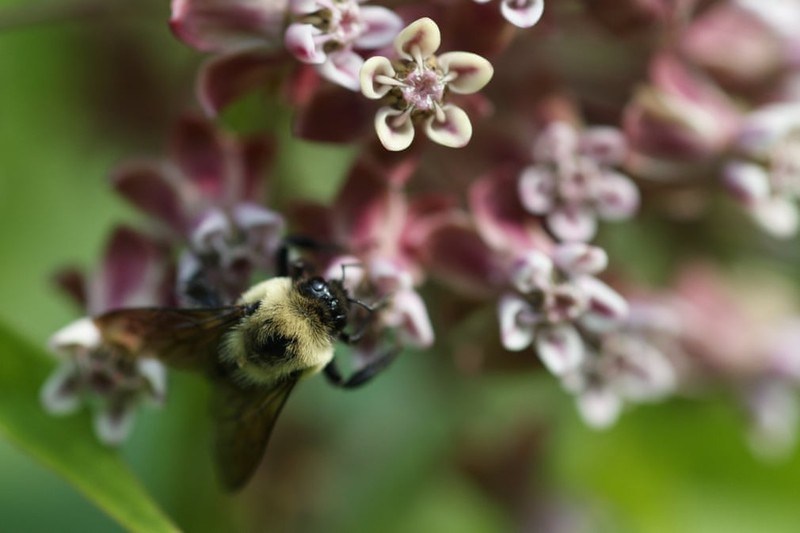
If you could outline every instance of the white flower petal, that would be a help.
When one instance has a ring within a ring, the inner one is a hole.
[[[295,58],[304,63],[311,64],[323,64],[327,59],[327,55],[322,46],[320,46],[314,38],[319,35],[320,31],[310,24],[293,23],[286,30],[284,37],[284,43],[287,49]]]
[[[544,9],[544,0],[526,0],[524,3],[517,0],[503,0],[500,7],[501,12],[506,20],[517,27],[524,28],[528,28],[533,26],[541,19]]]
[[[87,350],[91,350],[100,346],[102,338],[99,330],[92,319],[88,317],[85,317],[73,322],[55,333],[49,340],[49,347],[56,354],[64,356],[68,356],[74,347],[79,347]]]
[[[517,258],[512,265],[510,272],[510,276],[512,283],[521,293],[526,294],[531,292],[536,289],[543,290],[549,288],[552,284],[553,263],[549,257],[543,253],[536,250],[530,250]]]
[[[523,170],[518,183],[519,198],[523,206],[527,210],[532,214],[541,215],[547,214],[553,208],[555,201],[555,195],[556,181],[552,172],[543,167],[531,166]]]
[[[599,216],[606,220],[624,220],[634,215],[639,208],[640,198],[639,190],[630,178],[620,173],[612,171],[605,171],[600,179],[594,183],[593,191],[595,198],[595,205]]]
[[[392,88],[392,85],[383,84],[375,79],[379,76],[384,76],[390,78],[395,78],[396,72],[392,66],[388,58],[380,56],[375,56],[366,60],[361,67],[359,75],[360,87],[362,94],[369,99],[379,99],[386,95]]]
[[[591,386],[579,395],[576,399],[579,412],[586,424],[596,429],[604,429],[609,427],[616,422],[621,412],[623,405],[622,401],[610,388],[602,386]]]
[[[93,423],[95,434],[101,442],[107,445],[114,446],[122,444],[131,433],[135,419],[135,410],[129,405],[115,409],[108,407],[97,412],[93,418]]]
[[[139,372],[149,384],[152,397],[156,404],[161,405],[165,400],[167,388],[167,369],[159,360],[146,358],[138,360],[138,368]]]
[[[797,234],[798,228],[798,210],[796,205],[789,199],[782,197],[775,197],[759,203],[751,208],[751,213],[760,226],[775,237],[780,238],[790,238]]]
[[[328,55],[328,60],[317,66],[317,70],[322,77],[340,86],[356,92],[360,90],[360,74],[364,61],[360,55],[350,50],[342,50],[333,52]]]
[[[769,177],[765,168],[759,165],[750,162],[740,161],[734,161],[725,166],[723,172],[723,180],[726,187],[738,201],[747,206],[753,206],[767,199],[770,193],[770,182]]]
[[[535,162],[541,162],[556,163],[561,161],[566,158],[572,158],[578,148],[578,134],[574,126],[566,122],[560,121],[556,121],[547,125],[542,132],[538,135],[534,144],[533,155]]]
[[[769,151],[792,130],[800,125],[800,103],[781,103],[765,106],[760,108],[746,117],[743,122],[736,140],[737,146],[751,156],[756,157],[764,155]]]
[[[397,327],[399,338],[402,344],[418,348],[428,348],[434,343],[434,333],[426,307],[424,302],[416,291],[410,289],[396,292],[392,297],[391,310],[398,320],[386,324],[392,327]]]
[[[81,402],[81,397],[78,389],[79,385],[77,381],[77,369],[75,364],[71,361],[65,361],[51,374],[45,382],[40,391],[40,401],[43,407],[49,414],[56,415],[62,415],[74,413],[79,409]]]
[[[579,207],[565,207],[563,206],[550,212],[546,218],[547,225],[556,237],[565,242],[573,242],[577,241],[584,242],[592,239],[595,235],[597,231],[597,221],[594,213],[585,208]]]
[[[562,376],[577,369],[585,357],[585,348],[579,333],[572,325],[563,324],[556,326],[540,328],[536,336],[535,343],[537,353],[547,369],[556,376]]]
[[[409,147],[413,141],[415,134],[413,123],[408,115],[403,116],[404,112],[388,107],[382,107],[376,114],[374,122],[376,132],[381,143],[387,150],[394,151],[400,151]]]
[[[615,166],[623,163],[627,154],[628,148],[626,139],[622,131],[615,127],[601,126],[597,126],[586,129],[580,136],[579,143],[579,151],[600,165],[607,166]]]
[[[784,383],[776,381],[768,381],[754,386],[748,393],[746,400],[751,419],[751,426],[749,432],[749,442],[753,450],[761,457],[765,459],[778,459],[786,457],[793,449],[797,440],[797,431],[800,415],[798,411],[796,393]]]
[[[384,7],[378,6],[365,6],[360,8],[361,21],[365,26],[365,30],[357,39],[354,44],[357,48],[370,49],[374,49],[381,48],[391,43],[394,38],[398,35],[403,25],[403,21],[394,11]]]
[[[419,54],[419,59],[423,60],[433,55],[438,49],[440,45],[441,39],[440,31],[438,26],[431,18],[423,17],[411,23],[398,34],[394,42],[394,46],[397,53],[402,57],[409,60],[416,60],[415,54]]]
[[[493,68],[490,62],[477,54],[466,52],[450,52],[438,56],[438,62],[445,74],[455,75],[455,78],[448,82],[448,88],[453,92],[459,94],[472,94],[483,88],[491,79],[493,75]]]
[[[564,272],[571,275],[583,275],[585,274],[594,275],[606,269],[608,262],[608,257],[606,252],[601,248],[583,243],[577,242],[573,243],[566,243],[558,246],[553,253],[553,262]]]
[[[580,319],[582,324],[588,329],[600,333],[610,330],[617,326],[628,314],[628,305],[626,300],[610,287],[601,281],[591,276],[581,276],[572,281],[588,298],[588,309]]]
[[[507,350],[514,351],[521,351],[532,344],[534,337],[534,328],[531,326],[522,326],[518,321],[519,314],[528,310],[529,306],[526,301],[514,295],[509,294],[502,297],[498,304],[498,315],[500,327],[501,341],[503,345]]]
[[[425,125],[425,131],[428,137],[433,141],[444,146],[455,148],[459,148],[467,145],[471,138],[472,134],[472,126],[468,116],[463,110],[453,105],[446,105],[441,108],[446,118],[442,121],[437,120],[435,114],[426,120]]]

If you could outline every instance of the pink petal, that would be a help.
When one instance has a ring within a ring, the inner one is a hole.
[[[480,178],[471,184],[468,195],[470,210],[475,220],[477,229],[490,247],[512,251],[531,248],[547,251],[550,247],[550,241],[543,232],[537,220],[530,216],[520,202],[516,187],[517,177],[516,171],[501,169]]]
[[[455,75],[454,79],[448,82],[447,87],[453,92],[459,94],[471,94],[480,90],[491,80],[494,71],[490,62],[477,54],[466,52],[450,52],[438,56],[438,62],[445,74]]]
[[[533,327],[520,324],[517,318],[520,313],[525,312],[529,309],[529,304],[524,300],[514,295],[504,295],[498,303],[498,314],[500,329],[501,341],[505,349],[512,351],[520,351],[531,345],[533,341],[535,332]]]
[[[377,174],[366,159],[359,159],[351,169],[334,202],[334,214],[336,218],[336,232],[351,251],[357,253],[373,248],[382,242],[386,244],[395,244],[401,232],[403,209],[398,203],[400,199],[397,194],[392,192],[383,176]]]
[[[314,38],[319,36],[321,32],[311,24],[293,23],[287,29],[285,33],[284,42],[286,49],[298,60],[304,63],[311,64],[321,64],[326,61],[327,55],[321,44]]]
[[[181,198],[172,180],[167,176],[167,172],[163,165],[144,161],[138,161],[125,164],[118,168],[112,173],[111,180],[114,189],[130,203],[145,213],[155,217],[180,234],[186,230],[186,224]]]
[[[467,145],[472,135],[472,126],[468,116],[463,110],[453,105],[446,105],[441,108],[444,114],[444,120],[439,121],[435,114],[426,120],[425,125],[425,131],[428,137],[433,141],[441,145],[454,148],[459,148]]]
[[[355,141],[364,137],[370,128],[371,116],[371,109],[360,94],[343,90],[337,86],[327,84],[314,93],[312,98],[296,112],[293,124],[293,132],[295,136],[308,141],[334,143],[346,143]],[[341,117],[348,117],[344,121]]]
[[[610,166],[616,166],[622,164],[626,158],[628,147],[624,134],[618,128],[612,127],[593,127],[588,129],[580,135],[579,146],[579,151],[601,165]]]
[[[176,36],[191,46],[204,51],[223,51],[255,46],[277,46],[280,41],[286,9],[285,0],[255,2],[251,0],[173,0],[170,25]]]
[[[672,56],[657,56],[651,63],[651,74],[654,86],[641,89],[626,110],[624,117],[624,127],[627,137],[633,148],[646,154],[661,157],[690,159],[704,157],[716,153],[727,145],[738,127],[739,115],[726,95],[705,79]]]
[[[629,218],[635,214],[639,207],[640,197],[638,189],[631,179],[624,175],[613,171],[605,171],[601,179],[597,180],[594,185],[595,205],[599,216],[606,220],[621,220]]]
[[[54,284],[62,293],[66,295],[77,305],[79,309],[85,309],[87,304],[87,281],[83,272],[75,267],[68,267],[58,270],[53,278]]]
[[[172,138],[171,152],[175,161],[185,177],[196,187],[198,192],[213,202],[219,202],[225,200],[224,194],[229,172],[226,150],[220,133],[207,121],[192,117],[183,117],[178,123]]]
[[[596,218],[592,212],[587,209],[579,207],[559,207],[549,213],[546,218],[548,227],[556,237],[562,241],[568,242],[581,241],[583,242],[591,240],[595,235],[597,230],[597,223]]]
[[[261,136],[247,139],[240,148],[243,165],[243,180],[241,194],[234,200],[259,203],[265,201],[265,188],[266,176],[274,164],[277,148],[276,140],[270,136]]]
[[[725,166],[723,170],[723,178],[725,186],[734,196],[738,201],[747,206],[754,206],[758,203],[765,201],[769,197],[770,191],[769,177],[764,167],[753,163],[742,161],[733,161]]]
[[[478,297],[490,297],[502,282],[502,269],[496,256],[483,241],[468,219],[462,216],[440,217],[439,223],[429,228],[419,248],[420,261],[432,276],[463,294]]]
[[[379,76],[384,76],[388,78],[395,78],[396,73],[389,59],[381,56],[375,56],[366,60],[361,68],[359,76],[360,88],[363,95],[370,99],[378,99],[383,97],[392,89],[392,85],[384,84],[375,79]]]
[[[553,208],[555,200],[554,195],[555,193],[556,181],[552,173],[543,167],[532,166],[526,168],[521,175],[518,186],[520,200],[523,206],[530,212],[537,215],[542,215],[546,214]]]
[[[94,314],[118,308],[136,306],[159,304],[157,294],[162,280],[156,275],[164,266],[162,253],[157,244],[143,234],[126,227],[118,227],[113,232],[106,247],[103,259],[102,271],[97,279],[98,283],[90,288],[89,311]]]
[[[361,21],[365,26],[364,31],[354,43],[355,47],[363,49],[377,49],[389,45],[398,34],[403,26],[403,20],[393,11],[384,7],[376,6],[364,6],[360,8]]]
[[[257,89],[268,86],[270,81],[282,83],[284,76],[281,74],[290,57],[281,51],[245,50],[215,57],[201,66],[196,87],[197,97],[205,113],[213,117],[240,97]]]
[[[564,324],[562,325],[541,328],[536,336],[536,351],[545,366],[553,375],[560,376],[566,374],[576,369],[583,362],[585,349],[578,331],[571,325]]]
[[[413,141],[415,134],[414,127],[411,119],[402,111],[396,110],[390,107],[384,107],[379,109],[375,117],[374,122],[376,132],[381,143],[387,150],[396,151],[404,150],[410,146]]]
[[[544,10],[544,0],[526,0],[522,2],[518,0],[502,0],[500,8],[503,15],[509,22],[521,28],[528,28],[534,26],[540,19]]]
[[[364,62],[361,56],[350,50],[342,50],[330,53],[327,59],[328,60],[317,66],[318,71],[322,77],[340,86],[348,89],[352,91],[358,91],[360,87],[360,74],[361,68]]]
[[[440,31],[438,25],[431,18],[424,17],[413,22],[401,31],[397,36],[394,44],[397,54],[405,59],[414,60],[416,55],[423,60],[431,56],[438,50],[441,40]]]
[[[586,312],[581,318],[581,323],[587,328],[595,332],[604,332],[618,326],[621,321],[625,319],[628,313],[628,305],[626,300],[610,287],[601,281],[591,276],[582,276],[572,281],[588,298],[589,306]]]
[[[567,243],[557,246],[552,255],[553,261],[560,270],[570,275],[593,275],[605,270],[608,263],[608,257],[606,252],[601,248],[583,243],[577,242],[573,243]]]

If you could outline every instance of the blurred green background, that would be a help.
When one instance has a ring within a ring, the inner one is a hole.
[[[157,503],[184,530],[195,531],[423,531],[456,532],[555,531],[557,524],[578,531],[651,532],[792,532],[800,530],[800,454],[770,465],[753,458],[745,443],[741,415],[722,397],[637,408],[609,432],[587,430],[554,380],[538,372],[467,377],[458,371],[445,350],[406,354],[386,375],[361,391],[345,393],[326,386],[323,379],[310,380],[298,388],[278,424],[265,461],[252,485],[235,498],[220,494],[214,485],[208,449],[207,390],[201,378],[173,374],[168,405],[160,411],[142,410],[132,439],[119,451]],[[136,215],[111,194],[105,178],[110,168],[124,157],[162,154],[171,119],[192,106],[192,78],[200,57],[172,38],[166,28],[167,2],[146,2],[133,9],[115,1],[108,13],[86,11],[61,21],[63,13],[33,9],[34,3],[2,0],[0,26],[0,322],[40,348],[51,333],[80,314],[51,287],[50,276],[61,265],[75,263],[92,269],[113,223],[136,220]],[[115,531],[121,528],[62,479],[5,441],[0,441],[0,531]],[[284,140],[277,180],[288,175],[305,178],[299,194],[330,195],[350,156],[349,151]],[[15,401],[37,404],[36,390],[24,389]],[[23,22],[26,16],[50,22],[11,27],[9,21]],[[20,354],[1,353],[0,371]],[[88,416],[79,420],[87,434],[91,431]],[[285,117],[276,120],[279,128],[286,128]]]

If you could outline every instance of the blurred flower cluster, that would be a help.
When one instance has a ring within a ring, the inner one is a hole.
[[[329,245],[311,257],[320,273],[342,279],[355,297],[382,302],[379,318],[357,349],[356,364],[367,364],[387,343],[420,349],[436,346],[461,368],[509,372],[500,361],[515,360],[514,371],[547,371],[575,401],[580,416],[592,427],[609,427],[632,405],[679,395],[697,398],[725,391],[750,418],[750,441],[759,452],[774,453],[791,448],[798,420],[796,390],[800,384],[800,315],[791,291],[771,287],[782,265],[799,257],[791,249],[800,225],[800,3],[739,0],[616,0],[388,1],[383,4],[347,0],[172,0],[171,27],[176,38],[208,56],[196,76],[196,96],[205,118],[189,115],[178,122],[165,159],[127,161],[111,173],[112,187],[142,213],[147,234],[121,228],[112,235],[101,270],[84,284],[74,275],[59,278],[82,301],[89,316],[111,309],[144,305],[218,306],[232,303],[250,284],[275,274],[275,256],[284,235],[302,235]],[[65,362],[43,389],[43,402],[53,412],[71,411],[83,397],[98,405],[98,433],[105,441],[120,441],[130,424],[124,417],[141,397],[164,398],[163,369],[157,364],[125,365],[104,347],[91,320],[82,319],[54,335],[51,345]],[[241,135],[228,118],[229,111],[251,97],[292,111],[291,133],[266,117],[249,130],[346,146],[356,155],[331,201],[316,204],[290,195],[272,206],[265,178],[285,184],[296,178],[271,170],[280,143],[267,133]],[[764,314],[763,301],[783,303]],[[746,282],[739,281],[741,264],[748,264]]]

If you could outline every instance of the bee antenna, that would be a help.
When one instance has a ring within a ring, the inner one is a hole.
[[[360,306],[369,312],[373,313],[385,306],[388,302],[388,298],[383,298],[377,303],[373,305],[368,304],[360,300],[348,297],[347,300],[350,303]]]
[[[369,312],[372,313],[376,310],[377,307],[370,306],[370,305],[357,299],[347,297],[347,301],[350,303],[355,304],[363,308]]]

